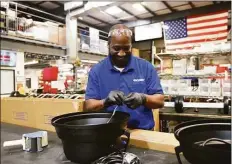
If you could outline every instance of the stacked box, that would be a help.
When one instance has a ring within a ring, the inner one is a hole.
[[[66,27],[59,27],[59,44],[65,46],[66,46]]]
[[[226,79],[228,80],[224,79],[223,78],[221,87],[222,89],[222,96],[231,96],[231,91],[232,91],[231,87],[231,83],[230,79]]]
[[[175,95],[179,94],[178,91],[178,85],[179,87],[178,82],[178,80],[169,80],[169,94]]]
[[[161,80],[161,83],[164,94],[169,94],[169,81],[167,80]]]
[[[202,96],[209,96],[210,94],[210,89],[211,91],[210,84],[210,79],[199,79],[199,90],[198,88],[199,92],[199,95]]]
[[[192,91],[191,84],[191,79],[181,79],[179,80],[178,81],[178,94],[183,95],[191,95],[191,89]]]
[[[214,80],[212,81],[211,79],[211,81],[210,84],[211,82],[210,87],[210,92],[209,96],[221,96],[221,80],[219,79]]]

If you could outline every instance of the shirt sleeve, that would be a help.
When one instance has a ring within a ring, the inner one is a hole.
[[[163,94],[163,90],[161,85],[160,83],[160,79],[155,68],[154,68],[152,64],[149,63],[148,66],[148,72],[147,77],[148,81],[147,79],[148,82],[147,85],[148,83],[147,88],[147,92],[149,95],[156,94]]]
[[[92,70],[90,70],[88,78],[88,80],[85,96],[85,100],[91,99],[95,99],[99,100],[100,98],[100,92],[99,83],[96,73]]]

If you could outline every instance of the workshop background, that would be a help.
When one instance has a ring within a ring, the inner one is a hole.
[[[94,65],[104,59],[108,54],[107,42],[109,29],[115,24],[121,23],[127,25],[133,32],[132,54],[153,64],[160,78],[165,97],[165,104],[163,109],[153,109],[155,124],[154,131],[158,133],[142,132],[136,132],[131,135],[131,144],[139,147],[172,153],[177,143],[173,135],[175,126],[186,121],[208,119],[215,119],[231,120],[231,1],[158,1],[154,2],[142,1],[115,2],[63,1],[12,1],[10,2],[1,2],[1,17],[0,21],[1,33],[1,63],[0,67],[1,79],[1,112],[2,134],[1,138],[7,140],[20,139],[22,134],[31,130],[23,130],[16,136],[12,135],[17,126],[21,126],[55,132],[55,128],[51,124],[51,120],[56,116],[63,114],[83,111],[84,96],[88,78],[88,73]],[[163,154],[164,163],[170,163],[168,159],[177,160],[174,155]],[[12,163],[13,157],[0,152],[4,159],[4,163]],[[132,148],[132,152],[142,157],[140,152]],[[156,158],[144,159],[148,161],[154,160],[160,156],[156,154]],[[149,144],[141,144],[140,140],[146,140]],[[21,163],[27,163],[23,157]],[[156,139],[166,137],[167,140]],[[43,156],[44,160],[51,157]],[[160,136],[164,133],[164,137]]]

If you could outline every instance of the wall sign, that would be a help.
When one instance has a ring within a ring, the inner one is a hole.
[[[0,60],[1,62],[1,66],[15,67],[16,65],[16,56],[17,52],[15,51],[1,50]]]
[[[162,28],[161,23],[155,23],[151,24],[145,25],[135,27],[135,41],[149,40],[152,39],[158,38],[162,38]]]

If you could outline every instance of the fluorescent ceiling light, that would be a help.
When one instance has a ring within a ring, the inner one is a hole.
[[[139,3],[136,3],[132,5],[132,7],[139,11],[145,11],[144,7]]]
[[[74,8],[75,8],[79,7],[83,5],[83,1],[81,2],[66,2],[64,5],[64,9],[65,11],[70,10]]]
[[[24,63],[24,65],[26,65],[37,64],[39,62],[35,60],[27,62]]]
[[[111,6],[113,7],[110,7],[104,11],[107,12],[107,13],[112,15],[119,14],[121,11],[122,13],[122,10],[116,6]]]
[[[83,20],[83,17],[78,17],[78,19]]]
[[[142,5],[146,5],[148,3],[144,2],[141,2]]]
[[[88,60],[82,60],[80,61],[86,63],[90,63],[94,64],[98,63],[98,61]]]

